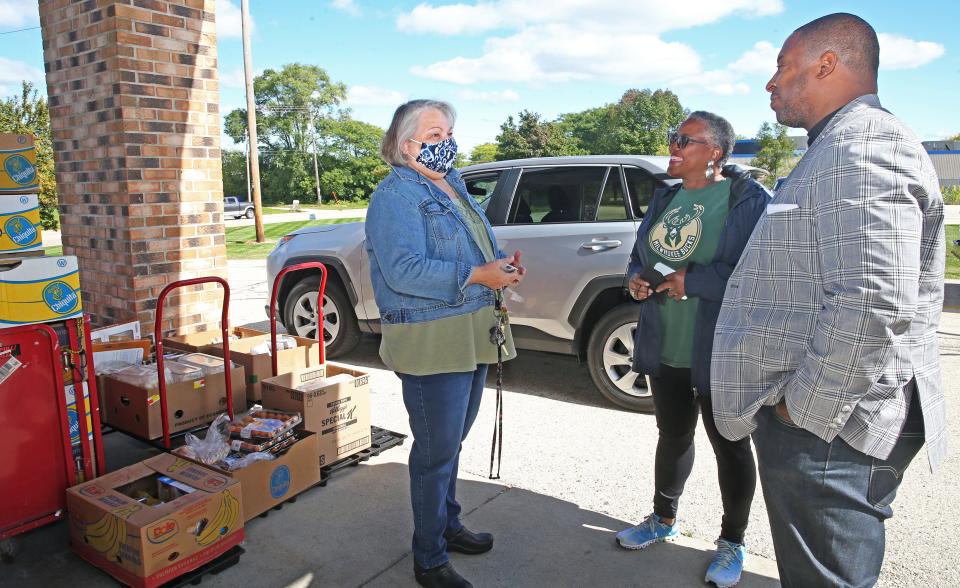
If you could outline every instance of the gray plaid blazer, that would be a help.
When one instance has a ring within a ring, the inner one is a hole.
[[[882,108],[876,95],[863,95],[843,107],[827,125],[780,188],[761,217],[728,284],[715,332],[711,373],[713,409],[718,430],[728,439],[740,439],[753,432],[758,408],[785,400],[790,416],[799,426],[829,442],[839,435],[846,443],[870,456],[886,460],[899,436],[910,401],[908,383],[915,377],[923,413],[930,466],[934,470],[946,452],[945,406],[941,386],[937,330],[942,308],[945,255],[942,196],[933,166],[919,140],[894,116]]]

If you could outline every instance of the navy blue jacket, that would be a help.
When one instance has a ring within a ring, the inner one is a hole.
[[[764,186],[752,178],[745,168],[735,165],[728,165],[723,168],[723,175],[732,179],[729,209],[714,257],[710,264],[688,264],[684,283],[686,296],[699,298],[693,342],[691,375],[692,385],[698,395],[710,395],[710,369],[714,332],[728,279],[736,266],[758,220],[772,197]],[[656,299],[648,298],[639,304],[640,308],[632,370],[652,376],[659,376],[662,334],[661,317]],[[680,189],[681,183],[655,192],[638,230],[628,269],[628,277],[640,272],[647,264],[647,251],[645,245],[648,233]]]

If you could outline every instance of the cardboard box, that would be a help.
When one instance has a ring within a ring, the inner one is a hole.
[[[98,388],[102,403],[102,420],[110,426],[146,439],[157,439],[163,436],[158,389],[149,389],[118,380],[108,375],[98,376]],[[224,374],[220,373],[197,380],[168,384],[166,388],[168,412],[171,434],[208,424],[227,409]],[[239,414],[246,410],[245,386],[242,367],[236,366],[231,371],[234,411]]]
[[[317,459],[319,435],[309,431],[301,430],[296,433],[299,440],[279,455],[275,460],[265,461],[258,461],[247,467],[232,471],[224,470],[214,466],[204,466],[240,482],[243,489],[243,511],[247,521],[319,483],[321,479],[320,466]]]
[[[167,454],[162,454],[68,489],[67,498],[71,547],[81,557],[126,584],[140,588],[159,586],[214,559],[241,542],[244,536],[241,484],[235,480],[189,461]]]
[[[265,342],[270,343],[270,334],[249,335],[244,333],[241,339],[230,341],[230,355],[232,360],[245,368],[248,402],[260,402],[262,398],[261,383],[264,379],[273,377],[271,354],[250,354],[251,349]],[[309,367],[319,367],[319,352],[320,346],[317,340],[295,337],[298,347],[290,349],[281,349],[277,354],[278,375]],[[208,346],[204,353],[220,356],[223,352],[222,343]],[[253,333],[258,331],[244,330]]]
[[[82,308],[78,265],[76,256],[56,257],[18,257],[0,258],[0,328],[29,324],[57,321],[82,316]]]
[[[40,213],[38,196],[33,193],[23,195],[0,195],[0,254],[21,254],[42,251],[42,239]]]
[[[369,447],[371,442],[370,396],[369,374],[340,364],[327,362],[325,366],[318,368],[306,368],[263,380],[263,407],[302,413],[304,421],[304,428],[319,434],[319,465],[329,464]],[[350,376],[348,380],[307,391],[298,390],[297,386],[324,378],[328,379],[345,373]]]
[[[33,193],[39,192],[39,178],[36,165],[36,153],[33,136],[24,134],[0,133],[0,194],[10,194]]]

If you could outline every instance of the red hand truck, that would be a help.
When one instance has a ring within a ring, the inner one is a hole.
[[[223,343],[224,376],[226,395],[227,412],[230,418],[234,418],[230,355],[229,346],[229,326],[228,319],[230,292],[230,288],[227,282],[223,278],[213,276],[176,281],[164,287],[157,299],[154,335],[158,374],[158,390],[161,409],[161,415],[163,435],[163,448],[167,449],[171,448],[168,414],[167,394],[164,364],[162,325],[164,303],[167,296],[170,292],[178,288],[207,283],[217,283],[221,285],[224,291],[221,315],[221,327]]]
[[[50,325],[38,324],[0,329],[0,423],[0,430],[4,431],[4,457],[0,462],[0,540],[4,542],[3,555],[9,557],[13,552],[8,540],[16,535],[63,518],[66,505],[65,490],[82,479],[90,479],[105,472],[99,413],[99,406],[93,366],[88,317],[66,322],[69,347],[61,346],[59,336]],[[72,371],[79,431],[79,454],[75,463],[64,384],[65,367]],[[84,397],[84,383],[88,384],[88,399]],[[80,352],[81,337],[85,344]]]
[[[319,346],[319,362],[322,366],[325,362],[325,348],[324,327],[323,302],[327,277],[327,270],[324,264],[320,262],[304,262],[283,268],[276,276],[273,284],[269,315],[270,324],[272,365],[272,373],[274,377],[278,375],[276,314],[279,289],[286,274],[292,271],[315,268],[320,270],[321,276],[317,302],[317,323],[316,330]]]

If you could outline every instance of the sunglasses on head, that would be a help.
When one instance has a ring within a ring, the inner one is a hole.
[[[676,145],[680,149],[684,149],[689,143],[697,143],[706,145],[710,144],[708,142],[692,138],[692,137],[674,132],[668,133],[668,145]]]

